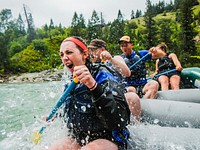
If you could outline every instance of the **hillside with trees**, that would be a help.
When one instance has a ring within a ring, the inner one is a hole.
[[[130,20],[124,20],[122,13],[119,9],[116,19],[111,22],[105,23],[102,13],[99,14],[94,10],[90,19],[86,22],[83,15],[74,12],[70,27],[64,27],[60,24],[55,26],[52,18],[49,24],[45,24],[40,28],[35,28],[32,14],[26,11],[26,5],[23,6],[27,24],[27,29],[25,28],[25,24],[20,13],[17,19],[12,17],[12,10],[6,8],[0,11],[0,74],[17,74],[27,72],[35,72],[55,68],[63,68],[58,51],[62,40],[69,36],[80,36],[87,40],[88,44],[93,38],[101,38],[107,42],[107,48],[113,55],[117,54],[121,54],[118,44],[119,38],[124,35],[128,35],[131,36],[133,41],[135,50],[148,49],[155,46],[161,42],[165,42],[168,46],[170,51],[176,53],[183,65],[183,67],[196,66],[200,67],[200,5],[198,0],[174,0],[174,3],[171,2],[168,4],[163,0],[156,4],[152,4],[150,0],[146,0],[146,9],[143,15],[140,10],[132,10]],[[151,69],[154,69],[154,62],[150,62]]]

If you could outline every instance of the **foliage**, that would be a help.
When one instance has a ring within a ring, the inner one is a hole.
[[[89,43],[92,39],[99,38],[107,42],[107,49],[114,55],[122,53],[119,47],[118,42],[121,36],[126,35],[130,36],[133,41],[134,47],[135,50],[148,49],[153,46],[155,46],[161,42],[165,42],[168,46],[170,51],[176,53],[179,58],[184,65],[184,67],[194,65],[198,66],[200,51],[200,27],[199,29],[200,21],[200,5],[197,5],[199,1],[195,0],[174,0],[174,4],[171,2],[168,4],[161,0],[156,4],[152,4],[150,0],[146,0],[146,10],[143,17],[141,10],[131,11],[131,20],[124,20],[121,10],[119,10],[116,18],[111,22],[105,23],[102,13],[98,13],[94,10],[91,17],[86,25],[84,16],[75,12],[70,27],[65,28],[60,24],[56,26],[51,18],[49,24],[45,24],[40,28],[35,28],[32,14],[28,12],[26,14],[26,22],[22,21],[24,20],[20,14],[17,19],[12,19],[12,13],[10,9],[3,9],[0,13],[0,71],[5,73],[14,72],[16,73],[21,72],[30,72],[39,71],[44,69],[60,67],[62,63],[59,54],[59,47],[63,39],[69,36],[79,36],[85,39]],[[154,69],[154,62],[149,63],[149,68]],[[25,23],[27,23],[28,29],[25,29]]]
[[[144,16],[145,26],[146,27],[145,34],[144,39],[145,37],[145,47],[148,48],[153,47],[155,45],[156,37],[155,39],[156,31],[155,20],[153,19],[154,15],[154,10],[153,8],[150,0],[147,0],[147,10]]]
[[[31,45],[34,51],[35,50],[36,50],[40,52],[43,56],[47,57],[48,53],[49,53],[47,43],[45,40],[40,39],[36,39],[32,41]]]
[[[67,36],[57,36],[53,37],[50,41],[50,39],[46,39],[48,44],[49,54],[49,56],[47,58],[49,64],[52,68],[56,68],[56,67],[60,66],[61,62],[60,55],[59,56],[59,51],[60,45],[62,42],[66,37]]]
[[[108,40],[109,43],[117,43],[120,38],[124,35],[124,31],[125,23],[123,17],[123,16],[120,10],[119,9],[118,14],[117,19],[116,19],[112,22],[110,26],[110,30]]]
[[[92,39],[101,38],[102,38],[102,31],[103,23],[100,16],[99,17],[98,13],[94,10],[92,14],[92,16],[90,20],[89,18],[88,25],[88,34],[87,38],[90,42]]]
[[[20,43],[15,41],[14,41],[10,43],[10,47],[8,53],[9,53],[9,57],[11,57],[15,54],[21,51],[22,49],[22,47]]]
[[[51,68],[47,63],[45,59],[40,52],[30,49],[26,49],[18,53],[11,58],[11,65],[14,73],[19,72],[23,73],[24,72],[35,72],[40,71]]]
[[[185,53],[182,53],[181,58],[181,60],[184,60],[188,61],[190,55],[195,55],[196,53],[196,49],[194,40],[193,40],[196,34],[193,28],[193,26],[192,24],[194,20],[193,17],[192,7],[194,6],[195,0],[183,0],[180,6],[180,22],[181,26],[180,31],[180,35],[181,39],[179,38],[181,42],[180,45],[180,50],[181,50]]]

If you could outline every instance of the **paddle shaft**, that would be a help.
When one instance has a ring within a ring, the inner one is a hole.
[[[177,70],[175,69],[171,69],[173,70],[169,70],[165,72],[155,75],[155,79],[156,78],[160,76],[163,75],[174,72]]]
[[[174,72],[177,70],[175,69],[171,69],[173,70],[169,70],[165,72],[163,72],[154,76],[153,78],[156,78],[162,75],[163,75]],[[147,80],[150,79],[152,78],[147,78]]]
[[[150,54],[148,53],[145,55],[137,61],[132,65],[128,68],[131,69],[134,67],[143,60]]]
[[[57,102],[53,108],[49,116],[48,116],[46,121],[49,121],[51,118],[52,120],[52,118],[63,103],[64,102],[66,98],[74,88],[76,84],[76,81],[72,80],[72,81],[69,85],[67,89],[65,90],[63,94]]]

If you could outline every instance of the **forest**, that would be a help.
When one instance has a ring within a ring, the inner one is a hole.
[[[116,19],[107,23],[105,23],[102,13],[98,13],[94,10],[92,13],[91,18],[86,22],[83,15],[75,12],[71,21],[71,25],[68,27],[63,27],[62,24],[54,25],[52,18],[49,24],[45,24],[39,28],[35,28],[32,14],[26,11],[26,7],[24,6],[26,22],[23,21],[21,13],[17,18],[12,18],[12,10],[6,8],[0,11],[0,76],[4,75],[17,74],[29,72],[36,72],[48,69],[57,68],[63,68],[59,54],[59,47],[63,39],[70,36],[79,36],[85,39],[88,44],[92,39],[99,38],[107,42],[107,49],[114,55],[121,53],[118,43],[119,38],[124,35],[129,35],[132,39],[134,45],[133,49],[137,50],[148,49],[159,44],[159,43],[164,42],[167,44],[170,52],[174,52],[178,56],[184,68],[194,66],[200,67],[200,7],[199,0],[174,0],[174,2],[167,3],[163,0],[158,3],[154,4],[149,0],[146,0],[146,7],[145,12],[141,12],[141,10],[132,10],[130,20],[124,20],[122,13],[120,9],[116,15]],[[150,69],[154,70],[155,66],[155,62],[152,61],[148,64]],[[25,28],[25,23],[27,23],[27,28]]]

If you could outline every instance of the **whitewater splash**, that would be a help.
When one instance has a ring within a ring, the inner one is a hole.
[[[62,93],[63,89],[63,82],[50,82],[48,83],[27,84],[1,85],[0,92],[0,104],[1,102],[0,111],[0,150],[33,150],[46,149],[56,140],[67,136],[67,130],[65,125],[59,117],[47,127],[42,135],[40,143],[36,145],[32,140],[33,135],[34,131],[39,131],[44,124],[39,120],[33,118],[36,115],[48,115],[55,103],[58,99]],[[147,123],[137,123],[129,127],[131,135],[128,148],[131,150],[196,150],[200,149],[200,129],[196,129],[188,127],[189,128],[171,127],[161,127],[157,125],[151,125]],[[154,123],[159,122],[159,120],[154,120]]]
[[[128,146],[128,150],[196,150],[200,149],[200,133],[199,129],[185,128],[180,128],[162,127],[154,125],[138,124],[132,126],[128,126],[130,131],[131,135]],[[37,121],[32,125],[28,127],[23,127],[22,131],[13,132],[9,134],[9,137],[0,142],[0,150],[11,150],[15,149],[22,150],[29,150],[48,149],[50,145],[58,139],[63,138],[67,136],[67,129],[65,125],[58,117],[55,121],[49,124],[42,135],[41,139],[39,144],[33,143],[32,139],[34,131],[39,131],[42,126],[41,122]]]

